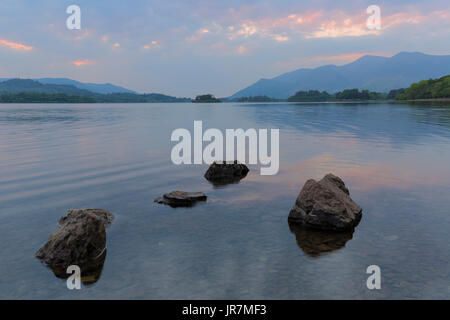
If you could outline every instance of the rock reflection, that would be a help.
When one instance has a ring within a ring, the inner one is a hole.
[[[214,188],[218,188],[223,187],[230,184],[238,184],[245,176],[241,177],[231,177],[223,178],[212,181],[208,180],[208,182],[212,184]]]
[[[91,285],[95,283],[100,279],[102,271],[106,257],[106,249],[100,257],[87,263],[79,266],[81,271],[81,282],[85,285]],[[49,266],[49,267],[53,272],[56,277],[62,279],[67,279],[72,274],[67,274],[66,270],[68,266],[67,267],[63,266],[57,266],[53,267]]]
[[[354,230],[342,232],[327,232],[325,231],[308,229],[301,225],[288,221],[290,230],[296,237],[297,244],[304,253],[311,257],[318,257],[324,254],[343,248],[347,242],[352,238]]]

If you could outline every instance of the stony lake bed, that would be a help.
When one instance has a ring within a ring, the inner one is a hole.
[[[450,103],[412,104],[298,104],[276,103],[242,104],[58,104],[0,105],[0,240],[8,245],[0,247],[1,265],[0,298],[51,299],[63,298],[126,299],[347,299],[405,298],[448,299],[450,295],[450,224],[448,199],[450,194]],[[179,128],[191,128],[196,119],[213,128],[275,128],[280,130],[280,170],[276,176],[261,176],[257,167],[249,165],[250,170],[245,178],[230,184],[214,184],[203,177],[208,165],[175,166],[170,159],[172,130]],[[102,258],[101,271],[81,290],[68,290],[65,283],[34,256],[57,227],[60,218],[73,208],[102,208],[114,213],[114,221],[107,229],[107,250]],[[343,179],[352,199],[362,208],[362,219],[354,230],[337,233],[306,230],[288,222],[288,216],[304,183],[311,178],[318,180],[330,172]],[[154,199],[172,190],[204,191],[208,199],[188,208],[174,208],[155,203]],[[368,290],[366,268],[370,265],[380,265],[382,276],[382,290]]]

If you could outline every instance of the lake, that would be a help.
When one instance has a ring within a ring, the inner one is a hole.
[[[438,104],[289,104],[285,103],[235,104],[0,104],[0,299],[420,299],[450,299],[450,102]],[[202,120],[205,128],[269,128],[280,128],[280,170],[276,176],[261,176],[257,165],[249,165],[250,173],[240,183],[215,187],[203,177],[208,165],[173,165],[170,158],[172,130],[179,128],[193,129],[194,120]],[[107,253],[99,279],[79,290],[68,290],[65,282],[33,256],[58,226],[58,219],[71,208],[102,208],[112,211],[117,217],[107,231]],[[353,200],[363,208],[362,220],[353,233],[332,234],[301,230],[288,224],[287,217],[304,183],[310,178],[319,179],[331,171],[345,181]],[[189,208],[174,208],[154,203],[155,198],[172,190],[203,191],[208,195],[208,201]],[[366,268],[377,264],[381,270],[381,290],[368,290]]]

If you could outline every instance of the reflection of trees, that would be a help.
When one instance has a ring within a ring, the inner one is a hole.
[[[427,102],[411,102],[403,103],[416,112],[410,112],[410,118],[414,121],[422,124],[442,126],[446,127],[450,127],[450,101],[431,101]]]

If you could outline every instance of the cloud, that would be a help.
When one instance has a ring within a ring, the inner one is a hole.
[[[278,42],[284,42],[289,40],[289,37],[280,35],[276,35],[274,36],[274,40],[276,40]]]
[[[335,13],[326,16],[335,17],[332,19],[323,21],[319,27],[306,35],[306,39],[317,38],[328,38],[351,37],[358,37],[370,35],[379,35],[386,31],[395,27],[409,25],[420,25],[425,27],[437,22],[440,23],[444,22],[448,24],[448,18],[450,10],[444,11],[433,11],[426,13],[415,11],[400,12],[389,15],[383,15],[383,10],[381,17],[381,30],[368,30],[366,22],[368,16],[364,14],[359,14],[351,16],[339,11]]]
[[[327,38],[350,37],[357,37],[371,35],[378,35],[382,33],[378,30],[372,30],[368,29],[365,23],[353,23],[347,19],[341,22],[333,20],[322,24],[319,28],[319,30],[313,32],[305,36],[307,39],[316,38]]]
[[[146,50],[149,50],[154,48],[159,47],[159,46],[158,42],[154,40],[155,41],[152,41],[148,44],[144,45],[142,48]]]
[[[96,33],[91,30],[83,30],[79,35],[75,37],[75,40],[82,40],[87,38],[93,35],[94,33]]]
[[[0,39],[0,45],[2,45],[10,48],[14,50],[19,50],[28,51],[33,49],[33,47],[32,46],[28,46],[20,43],[11,42],[6,40]]]
[[[204,35],[211,33],[209,29],[207,28],[203,28],[199,30],[198,30],[192,35],[191,36],[186,38],[187,41],[190,42],[197,42],[203,39]]]
[[[244,54],[248,52],[248,49],[244,46],[240,45],[242,46],[239,46],[237,51],[238,51],[239,54]]]
[[[359,37],[375,35],[380,35],[388,30],[401,25],[430,25],[438,21],[448,23],[450,10],[442,10],[425,12],[409,10],[386,15],[381,10],[381,30],[372,30],[367,27],[367,20],[369,16],[365,10],[359,10],[355,13],[341,10],[326,10],[321,9],[300,14],[293,12],[280,16],[268,16],[257,19],[244,18],[241,14],[238,20],[233,13],[229,19],[223,19],[219,22],[214,21],[197,31],[186,40],[190,41],[202,41],[204,33],[213,34],[229,41],[241,39],[266,38],[279,42],[295,39],[336,38],[347,37]]]
[[[71,62],[73,65],[79,67],[87,65],[93,64],[93,61],[88,59],[84,60],[76,60]]]

